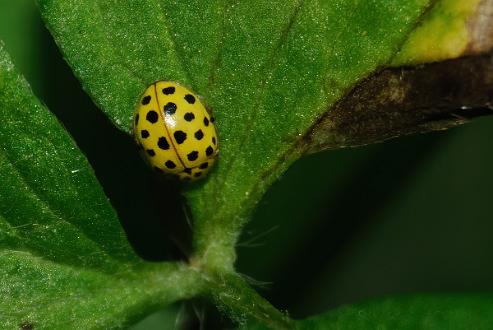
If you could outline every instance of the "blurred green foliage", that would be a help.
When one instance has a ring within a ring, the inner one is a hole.
[[[265,291],[266,297],[276,305],[290,310],[293,316],[301,317],[346,303],[360,302],[373,297],[414,292],[485,292],[493,289],[490,279],[493,275],[493,243],[491,239],[493,206],[491,202],[493,177],[489,170],[493,165],[493,155],[488,152],[488,139],[493,127],[493,118],[483,118],[465,126],[446,132],[400,138],[383,144],[312,155],[296,163],[266,196],[254,219],[245,232],[251,236],[278,227],[261,239],[264,244],[256,248],[239,249],[239,270],[261,281],[272,281]]]
[[[254,219],[247,227],[240,242],[238,264],[239,271],[259,282],[258,290],[277,307],[289,310],[293,317],[303,317],[345,304],[388,295],[416,292],[492,292],[493,250],[491,235],[493,228],[493,204],[491,200],[493,189],[493,155],[489,150],[489,138],[493,131],[493,118],[482,118],[470,124],[445,132],[399,138],[382,144],[315,154],[304,158],[294,164],[278,183],[274,184],[255,213]],[[41,22],[37,10],[31,0],[0,2],[0,35],[17,66],[30,82],[35,92],[65,124],[95,168],[106,192],[118,191],[121,177],[128,178],[128,192],[140,184],[153,189],[152,179],[141,170],[138,178],[131,178],[132,172],[116,172],[100,164],[107,161],[100,145],[101,137],[111,131],[110,146],[122,153],[132,152],[126,147],[120,145],[129,142],[115,130],[84,94]],[[161,259],[169,256],[171,246],[164,249],[159,237],[166,229],[156,220],[157,231],[149,229],[129,238],[141,253],[152,259]],[[110,194],[113,203],[125,205],[125,197]],[[171,221],[182,222],[180,210],[173,210]],[[141,166],[137,157],[131,154],[133,166]],[[154,326],[158,329],[163,321],[155,316]],[[115,205],[120,213],[130,212]],[[164,211],[157,210],[156,219]],[[84,134],[90,129],[94,134]]]

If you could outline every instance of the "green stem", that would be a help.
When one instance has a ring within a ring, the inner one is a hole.
[[[278,310],[262,297],[237,273],[229,273],[227,274],[213,274],[209,280],[210,286],[208,294],[213,299],[220,310],[242,325],[249,321],[257,322],[271,329],[293,329],[294,323],[289,317]]]
[[[195,244],[196,254],[191,259],[191,264],[211,272],[225,273],[234,272],[234,265],[236,258],[235,246],[237,241],[237,235],[230,232],[228,226],[201,226],[202,229],[196,237]]]

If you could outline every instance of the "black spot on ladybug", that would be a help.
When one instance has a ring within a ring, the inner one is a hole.
[[[151,96],[150,95],[146,95],[145,98],[144,96],[141,102],[142,105],[146,105],[150,103],[151,100]]]
[[[194,96],[190,94],[186,94],[184,98],[189,104],[194,104],[195,102],[195,98]]]
[[[139,120],[139,114],[136,114],[135,119],[135,125],[137,125]]]
[[[183,171],[186,173],[190,175],[191,175],[191,168],[187,168]]]
[[[193,175],[196,177],[201,177],[199,176],[203,173],[201,172],[197,172]]]
[[[203,121],[205,126],[207,127],[209,125],[209,121],[207,117],[204,117],[204,121]]]
[[[210,146],[208,146],[206,150],[206,155],[209,156],[213,154],[213,148]]]
[[[153,169],[157,172],[161,173],[164,171],[162,169],[156,166],[154,166]]]
[[[174,132],[174,137],[177,143],[180,144],[181,144],[185,141],[187,136],[186,133],[180,130]]]
[[[146,119],[151,123],[156,123],[158,119],[158,115],[156,111],[152,110],[150,110],[146,115]]]
[[[173,161],[169,160],[165,162],[165,166],[170,169],[172,169],[176,168],[176,165]]]
[[[197,130],[199,131],[196,131],[194,135],[197,140],[201,140],[202,139],[204,135],[201,129]]]
[[[167,150],[171,147],[170,146],[166,138],[164,137],[160,137],[158,141],[158,146],[160,149]]]
[[[213,117],[211,117],[210,120],[211,123],[214,123],[215,122],[215,118]]]
[[[214,137],[212,137],[212,142],[215,146],[216,144],[216,138]]]
[[[149,133],[147,130],[141,130],[141,137],[145,139],[146,138],[148,138],[150,134]]]
[[[191,122],[194,118],[195,120],[195,117],[193,113],[192,112],[188,112],[184,115],[184,119],[189,122]]]
[[[162,89],[163,94],[168,95],[174,94],[175,90],[175,87],[167,87]]]
[[[195,161],[198,157],[198,151],[194,151],[190,152],[187,156],[188,160],[191,161]]]
[[[145,151],[147,152],[147,154],[152,157],[155,156],[155,151],[153,149],[149,149]]]
[[[177,107],[175,103],[171,102],[168,102],[163,108],[164,112],[168,115],[173,115],[176,111]]]
[[[208,167],[208,162],[204,162],[206,163],[202,163],[199,167],[201,169],[207,169]]]

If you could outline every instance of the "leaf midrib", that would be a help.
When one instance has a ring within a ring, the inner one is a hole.
[[[263,64],[257,85],[259,92],[254,104],[252,114],[244,126],[243,130],[239,135],[240,137],[238,142],[234,148],[238,151],[231,154],[235,155],[230,159],[224,172],[221,177],[215,179],[212,190],[214,190],[217,197],[226,183],[229,174],[235,162],[236,162],[240,159],[241,151],[241,147],[247,140],[250,135],[249,133],[257,118],[259,110],[259,105],[264,103],[267,82],[272,78],[272,74],[277,67],[279,58],[280,60],[279,50],[285,43],[289,34],[293,27],[300,11],[305,3],[305,0],[295,0],[296,4],[292,12],[287,19],[287,23],[283,29],[281,34],[276,44],[272,49],[270,54]],[[221,210],[218,199],[213,199],[214,203],[210,209],[211,210]]]

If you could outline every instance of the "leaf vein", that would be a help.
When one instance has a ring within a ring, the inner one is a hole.
[[[120,60],[114,62],[119,64],[133,76],[137,79],[143,84],[146,84],[146,79],[133,70],[132,66],[126,63],[123,59],[122,53],[118,51],[119,47],[115,47],[113,40],[110,36],[110,34],[106,27],[107,25],[104,20],[103,13],[100,3],[100,1],[96,1],[96,8],[98,16],[101,22],[100,26],[102,27],[102,31],[105,38],[112,50],[115,55],[114,60],[117,58]]]
[[[168,41],[171,46],[172,53],[173,53],[176,61],[181,67],[182,71],[184,74],[190,87],[192,87],[192,90],[195,90],[195,83],[188,68],[185,64],[183,60],[184,57],[178,49],[177,41],[173,37],[166,14],[165,7],[164,9],[159,0],[157,0],[156,5],[159,9],[160,16],[162,17],[163,25],[166,30],[166,37]]]
[[[220,36],[217,43],[216,48],[216,55],[214,59],[208,76],[207,85],[207,89],[210,89],[213,84],[214,85],[216,72],[221,64],[221,60],[224,47],[224,40],[226,33],[225,27],[226,23],[227,12],[226,7],[227,0],[222,2],[221,13],[221,21]]]

